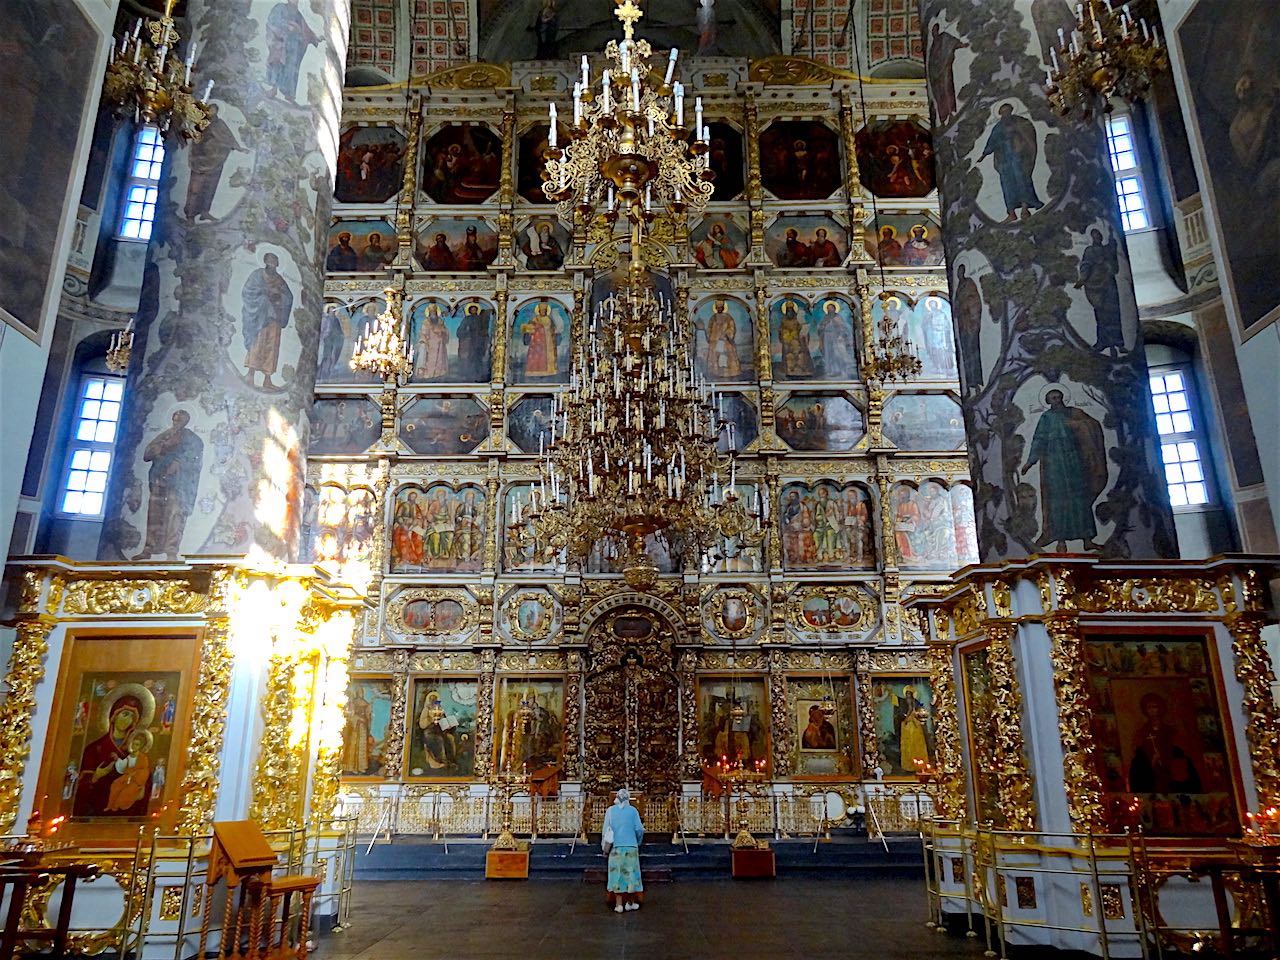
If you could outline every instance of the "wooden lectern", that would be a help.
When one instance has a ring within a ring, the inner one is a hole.
[[[277,857],[258,824],[252,820],[215,823],[207,870],[204,917],[201,928],[200,955],[205,957],[213,902],[212,892],[218,881],[226,881],[227,890],[218,958],[224,960],[304,960],[308,953],[309,926],[312,900],[321,878],[313,876],[274,877],[272,872],[277,863]],[[296,943],[289,942],[289,918],[292,898],[295,893],[301,896],[300,922]],[[278,937],[275,928],[278,908],[280,926]],[[232,892],[239,887],[238,899]]]

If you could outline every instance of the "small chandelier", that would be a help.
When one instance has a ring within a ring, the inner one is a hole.
[[[537,703],[532,689],[526,688],[519,702],[516,712],[516,717],[520,730],[525,733],[532,732],[537,718]]]
[[[190,45],[185,61],[176,52],[181,39],[172,15],[176,0],[166,0],[164,14],[158,19],[147,19],[138,19],[132,31],[126,31],[111,49],[104,82],[103,97],[125,114],[131,113],[137,122],[156,127],[166,136],[173,128],[187,141],[198,142],[213,118],[209,101],[214,83],[209,79],[201,96],[195,97],[191,86],[192,72],[197,52],[195,44]]]
[[[641,9],[631,0],[618,0],[615,16],[623,23],[624,38],[605,47],[611,67],[603,71],[596,90],[586,56],[575,89],[567,146],[560,147],[556,106],[552,104],[544,194],[559,203],[562,215],[593,221],[601,207],[606,223],[628,222],[631,258],[623,281],[593,301],[589,317],[582,317],[583,339],[575,344],[569,390],[555,396],[549,449],[542,450],[542,478],[527,502],[518,502],[509,528],[516,542],[539,549],[547,560],[564,555],[581,563],[596,549],[622,559],[623,578],[635,590],[649,590],[657,583],[659,569],[646,550],[646,537],[663,531],[704,554],[718,538],[763,540],[767,515],[759,501],[751,511],[738,495],[735,427],[725,416],[724,399],[697,373],[687,325],[644,258],[645,235],[661,206],[672,213],[705,207],[713,190],[701,100],[695,99],[694,144],[686,144],[684,88],[674,79],[679,51],[671,50],[661,84],[651,83],[649,42],[632,37]]]
[[[1084,120],[1090,118],[1097,108],[1109,114],[1115,96],[1130,102],[1141,97],[1149,87],[1155,75],[1168,67],[1168,58],[1156,30],[1150,27],[1145,19],[1132,17],[1127,3],[1117,9],[1105,0],[1084,0],[1076,5],[1076,23],[1069,38],[1063,29],[1058,29],[1059,45],[1050,50],[1051,65],[1046,71],[1046,94],[1052,108],[1064,117],[1074,113]]]
[[[893,317],[883,310],[875,332],[875,349],[869,350],[863,365],[863,375],[867,380],[890,381],[906,380],[919,375],[923,365],[910,341],[898,327]],[[882,292],[879,296],[883,302],[891,299],[896,295],[889,292]]]
[[[367,323],[363,332],[356,340],[349,364],[352,370],[370,373],[387,383],[404,383],[413,368],[414,352],[405,334],[403,315],[404,290],[402,286],[389,286],[384,291],[387,308],[371,323]]]
[[[116,373],[125,373],[128,369],[130,361],[134,335],[134,322],[132,317],[123,329],[118,331],[113,334],[108,348],[106,352],[105,362],[109,370]]]

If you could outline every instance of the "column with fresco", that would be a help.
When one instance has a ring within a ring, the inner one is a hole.
[[[939,186],[981,556],[987,563],[1047,552],[1081,552],[1109,558],[1155,559],[1177,555],[1147,382],[1146,362],[1131,274],[1101,119],[1086,123],[1058,118],[1045,98],[1046,67],[1060,27],[1069,35],[1074,16],[1068,0],[920,0]]]
[[[218,113],[200,143],[184,147],[171,142],[145,277],[116,461],[99,553],[107,560],[163,560],[185,555],[249,554],[283,560],[296,559],[306,450],[322,310],[325,247],[330,216],[350,0],[188,0],[187,28],[200,46],[200,76],[214,81],[211,99]]]

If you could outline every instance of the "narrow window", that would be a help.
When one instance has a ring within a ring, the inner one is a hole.
[[[1205,441],[1194,414],[1189,371],[1184,368],[1166,369],[1162,371],[1152,371],[1150,381],[1166,481],[1172,507],[1179,507],[1209,504],[1211,497],[1202,454],[1205,448]]]
[[[145,126],[138,131],[123,192],[122,213],[117,236],[122,239],[146,241],[150,239],[157,204],[159,183],[165,154],[165,149],[158,128]]]
[[[1125,232],[1131,232],[1150,228],[1152,224],[1148,209],[1131,120],[1127,115],[1108,117],[1107,124],[1108,147],[1115,178],[1116,189]]]
[[[66,515],[89,518],[102,517],[108,475],[114,452],[124,385],[123,378],[95,375],[83,376],[77,398],[77,407],[59,508]]]

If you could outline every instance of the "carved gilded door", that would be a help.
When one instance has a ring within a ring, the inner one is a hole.
[[[669,625],[651,611],[640,609],[615,610],[596,624],[588,640],[588,672],[585,688],[585,769],[588,788],[599,793],[625,786],[653,795],[677,792],[679,780],[678,759],[679,716],[678,685],[673,656],[674,635]]]

